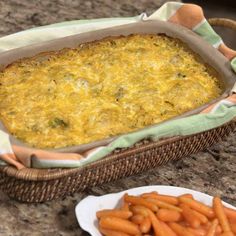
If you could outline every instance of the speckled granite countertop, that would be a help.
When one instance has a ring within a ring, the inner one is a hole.
[[[78,193],[60,200],[39,204],[23,204],[9,199],[7,196],[0,192],[0,235],[9,236],[27,236],[31,235],[36,236],[68,236],[89,235],[80,229],[75,217],[74,209],[76,204],[82,199],[88,195],[100,195],[113,192],[118,192],[130,188],[147,185],[172,185],[190,188],[208,193],[214,195],[221,195],[224,200],[236,206],[236,132],[228,137],[225,141],[203,152],[199,153],[139,175],[134,176],[87,190],[82,193]],[[106,0],[87,1],[79,0],[44,0],[40,1],[22,0],[0,0],[0,36],[4,35],[35,26],[42,25],[68,20],[84,18],[106,17],[115,16],[130,16],[138,14],[144,11],[151,12],[156,9],[165,1],[151,0],[118,0],[120,1]]]

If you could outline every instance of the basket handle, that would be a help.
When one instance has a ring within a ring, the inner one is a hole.
[[[220,26],[232,29],[232,30],[236,31],[236,21],[231,19],[223,18],[209,18],[208,21],[211,24],[209,25],[216,26]]]

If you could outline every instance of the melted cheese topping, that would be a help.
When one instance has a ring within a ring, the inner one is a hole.
[[[135,35],[127,37],[110,38],[95,42],[82,45],[75,49],[65,49],[59,52],[15,62],[0,73],[0,117],[10,133],[19,139],[35,147],[42,148],[56,148],[81,144],[136,130],[152,124],[160,122],[198,107],[219,96],[221,92],[217,78],[212,75],[204,64],[188,49],[180,41],[161,35]]]

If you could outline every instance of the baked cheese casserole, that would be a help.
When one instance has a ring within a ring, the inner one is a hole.
[[[206,65],[189,49],[181,41],[162,35],[132,35],[125,37],[112,37],[97,41],[80,45],[74,49],[64,49],[58,52],[51,52],[15,62],[0,72],[0,118],[10,133],[18,139],[34,147],[43,148],[56,148],[82,144],[139,129],[152,124],[158,123],[196,108],[219,96],[222,92],[218,79],[213,70]]]

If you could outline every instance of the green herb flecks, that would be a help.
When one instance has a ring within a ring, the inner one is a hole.
[[[59,127],[63,128],[67,128],[69,126],[68,123],[63,120],[64,119],[58,118],[57,117],[55,118],[54,119],[49,121],[49,126],[52,128],[59,128]]]

